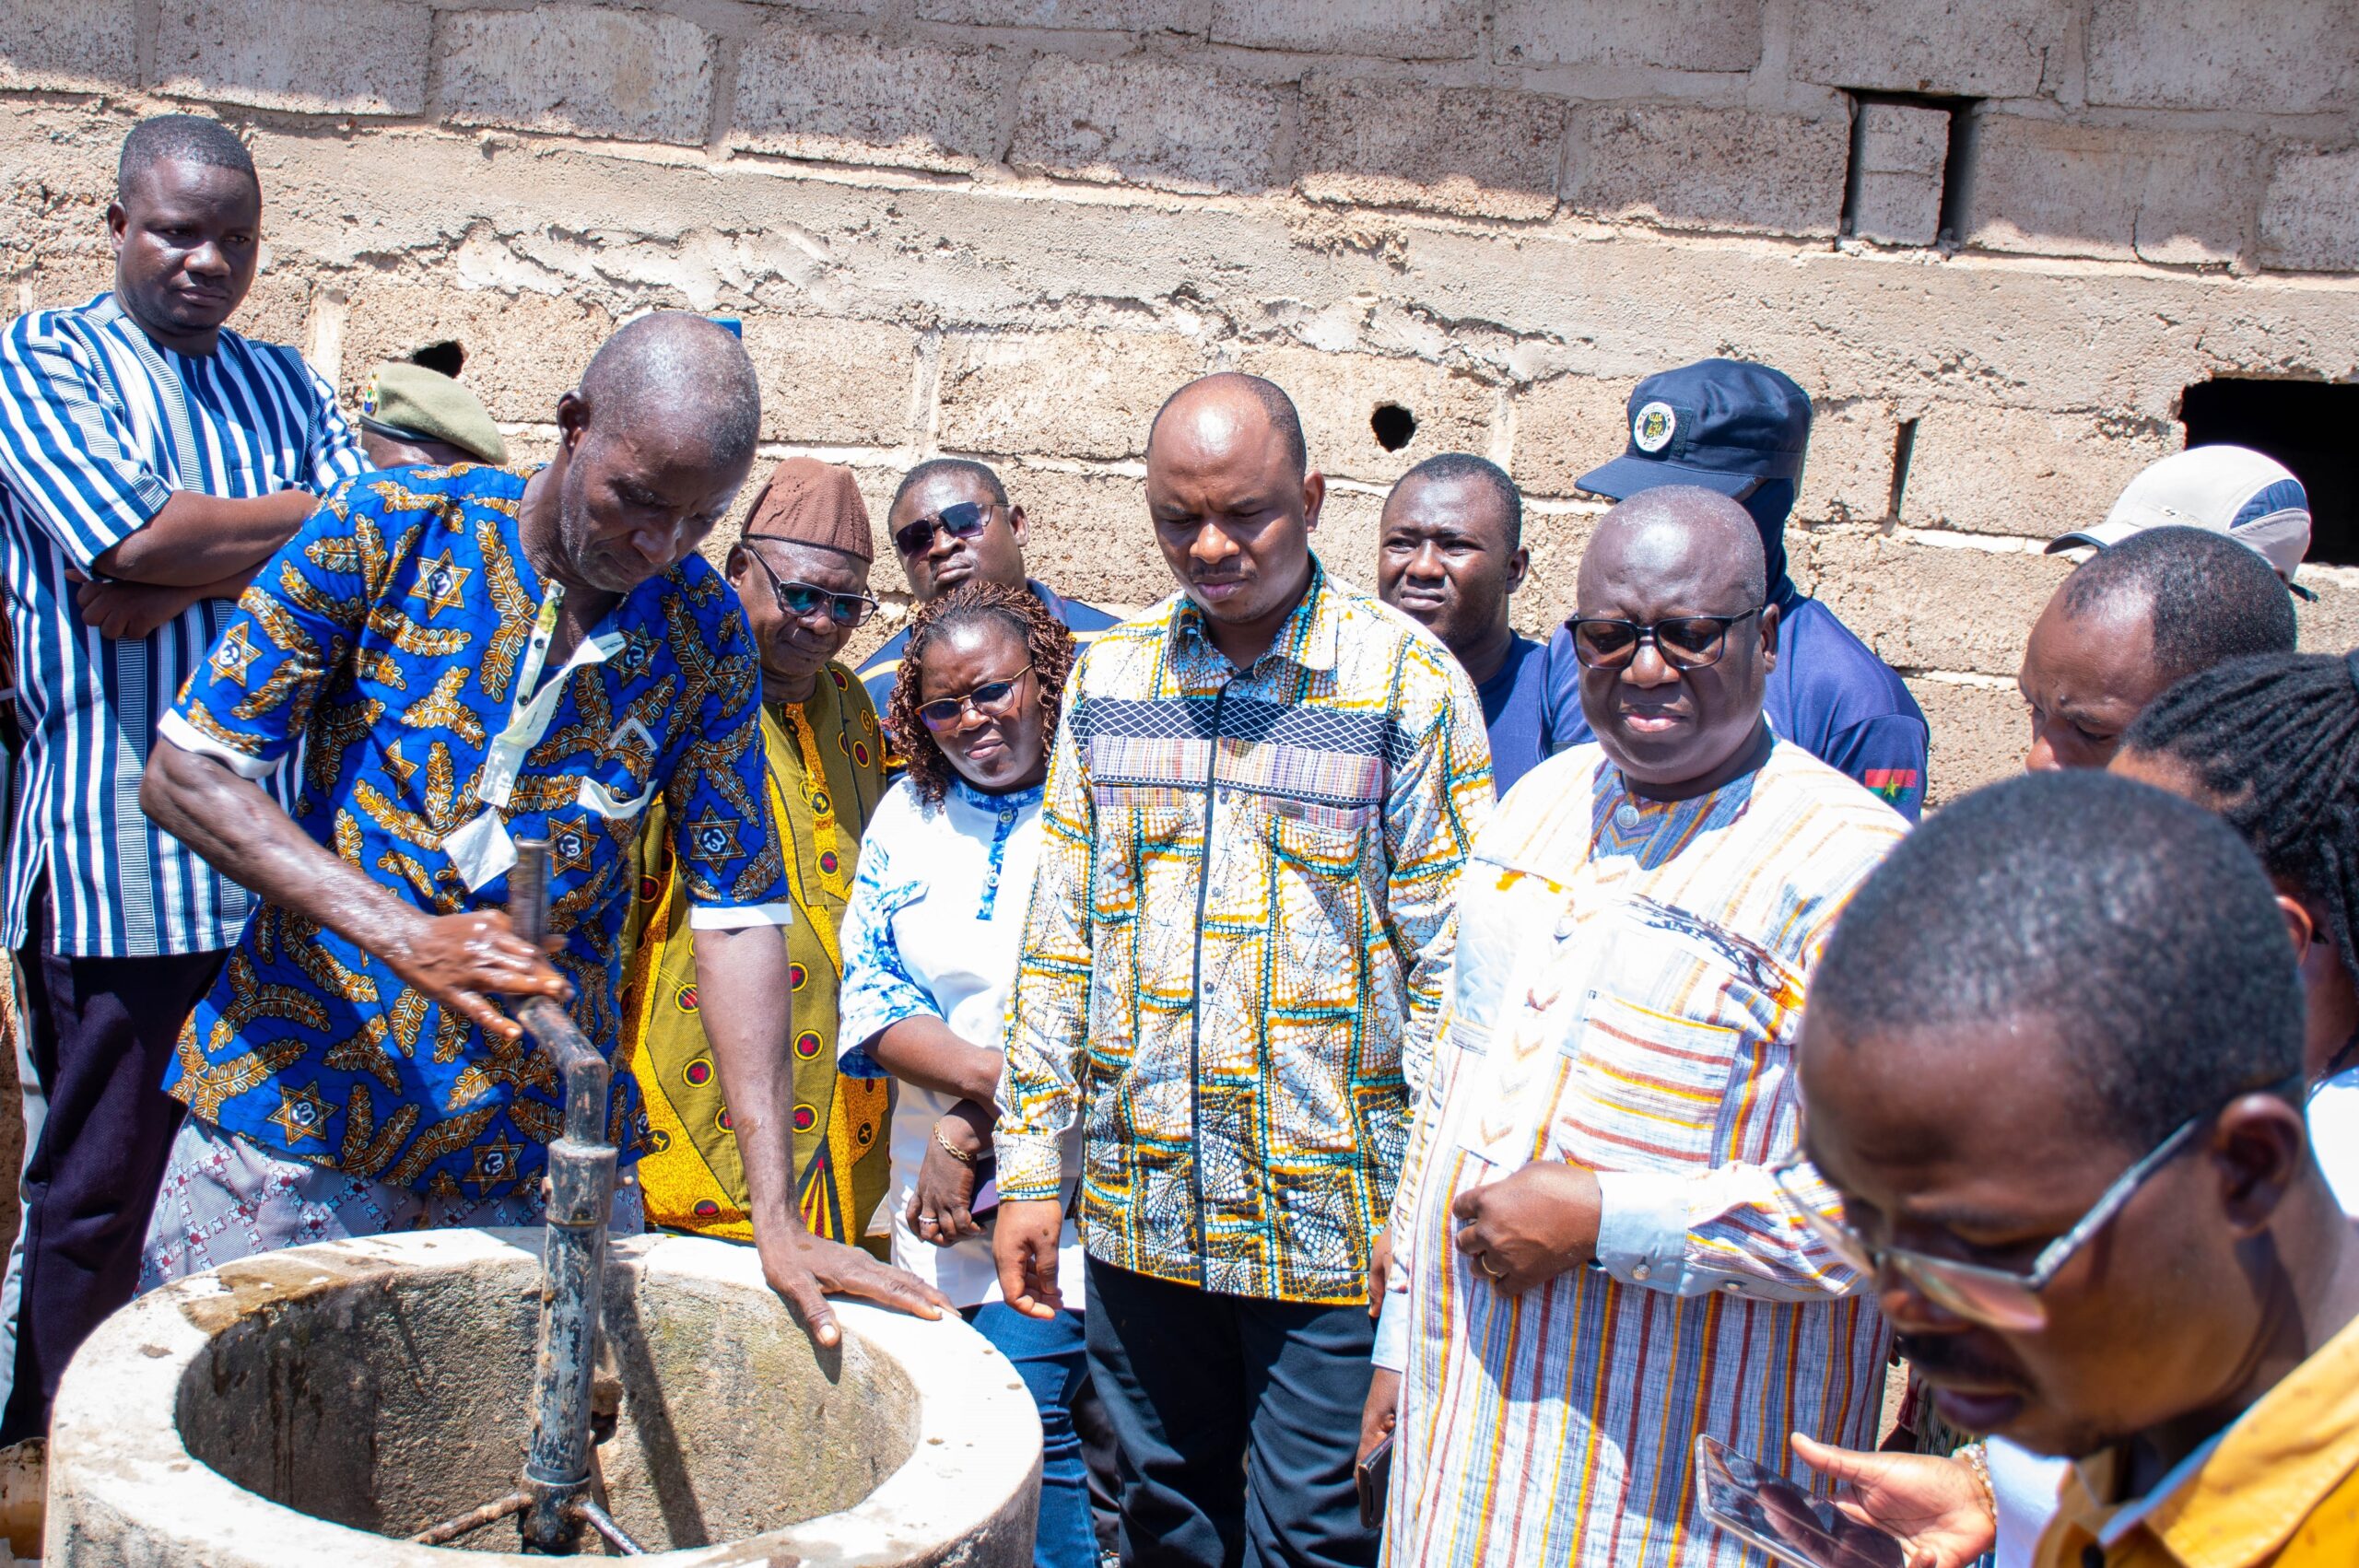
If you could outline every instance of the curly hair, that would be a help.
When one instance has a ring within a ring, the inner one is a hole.
[[[1063,689],[1076,652],[1072,634],[1028,589],[974,580],[921,606],[913,618],[886,713],[886,726],[906,761],[908,774],[921,800],[930,806],[943,801],[955,769],[918,714],[923,662],[929,649],[947,629],[994,621],[1023,639],[1040,692],[1042,741],[1045,750],[1059,720]]]

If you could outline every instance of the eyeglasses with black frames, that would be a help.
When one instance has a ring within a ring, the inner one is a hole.
[[[1729,629],[1762,613],[1764,605],[1732,615],[1694,615],[1669,617],[1651,623],[1575,615],[1566,621],[1579,664],[1591,669],[1620,670],[1631,664],[1641,643],[1652,642],[1664,662],[1678,670],[1708,668],[1724,655]]]

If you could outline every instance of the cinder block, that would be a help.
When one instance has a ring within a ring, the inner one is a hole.
[[[281,263],[265,266],[229,324],[233,330],[252,340],[295,347],[299,351],[306,347],[306,328],[311,296],[311,283],[296,266]]]
[[[1486,454],[1490,442],[1489,422],[1495,398],[1492,389],[1469,376],[1421,359],[1328,352],[1292,344],[1248,345],[1238,356],[1238,369],[1274,380],[1294,398],[1303,421],[1311,465],[1332,476],[1389,484],[1426,457],[1453,451]],[[1408,409],[1416,423],[1413,438],[1398,451],[1386,451],[1370,426],[1375,410],[1387,404]]]
[[[1842,116],[1808,117],[1743,109],[1713,109],[1671,104],[1601,104],[1585,107],[1575,115],[1563,192],[1567,203],[1579,211],[1608,218],[1643,218],[1672,228],[1726,230],[1755,229],[1800,236],[1833,236],[1839,223],[1848,153],[1848,124]]]
[[[1926,797],[1929,807],[1939,808],[1982,786],[2022,773],[2029,742],[2025,706],[2018,694],[2004,687],[1919,676],[1907,681],[1928,722],[1931,739]]]
[[[432,13],[428,6],[406,0],[181,0],[159,9],[157,38],[157,66],[163,92],[271,109],[316,113],[414,115],[424,111]]]
[[[1789,70],[1799,79],[1835,87],[1950,94],[1983,98],[2027,98],[2038,94],[2051,61],[2058,59],[2075,19],[2074,0],[1810,0],[1795,7]]]
[[[2264,197],[2259,218],[2259,259],[2268,265],[2295,270],[2338,272],[2359,270],[2359,150],[2336,153],[2290,152],[2281,155]]]
[[[1813,416],[1802,485],[1793,516],[1806,523],[1877,522],[1889,511],[1898,417],[1894,404],[1876,398],[1842,399],[1824,396],[1813,398]]]
[[[1530,495],[1569,497],[1579,494],[1575,482],[1580,475],[1623,453],[1627,445],[1626,402],[1637,378],[1605,378],[1576,375],[1553,378],[1518,389],[1512,399],[1514,440],[1510,472],[1520,488]]]
[[[2229,262],[2252,249],[2263,148],[2253,139],[2232,133],[2176,133],[2145,128],[2092,126],[2000,114],[1979,117],[1964,239],[1977,248],[2020,252],[2140,259],[2178,264]]]
[[[1710,72],[1747,72],[1758,64],[1762,44],[1762,0],[1676,0],[1664,4],[1614,5],[1599,0],[1499,0],[1493,21],[1493,46],[1499,62],[1508,64],[1568,64]]]
[[[1787,543],[1796,582],[1823,601],[1886,662],[1905,673],[1931,670],[2013,677],[2031,627],[2071,564],[2060,556],[1924,544],[1883,535],[1790,531]]]
[[[2128,482],[2142,468],[2178,449],[2182,442],[2172,427],[2156,421],[2128,419],[2084,412],[2051,413],[1938,401],[1926,408],[1919,420],[1900,521],[1908,525],[2047,539],[2101,520]]]
[[[1364,206],[1404,206],[1517,219],[1543,219],[1555,210],[1568,111],[1563,100],[1536,94],[1484,88],[1408,89],[1397,84],[1320,75],[1305,87],[1300,189],[1314,199]]]
[[[1860,237],[1887,243],[1921,246],[1931,243],[1937,236],[1944,171],[1948,156],[1951,124],[1948,111],[1903,104],[1871,102],[1860,105],[1855,131],[1853,232]]]
[[[908,439],[918,337],[912,330],[891,322],[852,318],[787,315],[765,312],[744,319],[744,341],[761,380],[763,432],[766,439],[822,446],[898,446]]]
[[[745,46],[739,59],[731,145],[800,158],[957,170],[998,161],[1001,110],[1010,71],[1004,50],[885,45],[863,34],[812,32],[777,26]]]
[[[1077,473],[1015,462],[999,467],[1012,500],[1025,507],[1028,524],[1027,571],[1061,592],[1111,610],[1129,612],[1155,604],[1178,589],[1156,546],[1141,478],[1125,475]]]
[[[1320,54],[1350,54],[1418,60],[1471,58],[1480,48],[1481,6],[1473,0],[1358,0],[1357,4],[1339,5],[1332,0],[1213,0],[1211,42]]]
[[[1190,338],[1165,333],[1074,332],[951,336],[944,343],[939,380],[936,444],[946,451],[989,454],[1035,454],[1109,461],[1143,459],[1151,418],[1168,394],[1204,369],[1203,349]]]
[[[1524,587],[1510,602],[1510,622],[1519,632],[1544,643],[1576,608],[1579,567],[1599,522],[1600,513],[1592,509],[1537,511],[1527,507],[1522,541],[1532,558]]]
[[[353,403],[377,364],[405,357],[423,345],[446,341],[457,342],[466,354],[461,379],[498,421],[553,422],[558,397],[576,387],[592,356],[616,325],[604,310],[574,298],[412,284],[388,284],[357,289],[348,298],[338,386],[347,403]]]
[[[447,116],[454,123],[694,145],[706,141],[712,85],[711,40],[702,29],[678,16],[561,3],[522,11],[446,12],[441,18],[441,99]]]
[[[1203,37],[1210,29],[1213,0],[919,0],[917,14],[923,20],[961,25],[1075,30],[1109,30],[1137,33],[1165,32]]]
[[[2293,112],[2348,110],[2352,80],[2359,75],[2359,9],[2345,0],[2245,0],[2229,12],[2199,0],[2095,0],[2087,32],[2087,97],[2094,105]]]
[[[0,0],[0,88],[73,90],[118,88],[136,83],[137,5],[132,0]]]
[[[1023,103],[1008,159],[1018,167],[1103,182],[1134,182],[1190,191],[1256,191],[1285,182],[1279,145],[1285,126],[1278,90],[1171,62],[1135,55],[1109,63],[1043,55],[1027,74],[1018,93]]]

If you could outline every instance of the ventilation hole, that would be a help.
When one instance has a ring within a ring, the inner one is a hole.
[[[1414,436],[1417,427],[1414,415],[1405,406],[1389,403],[1377,406],[1370,419],[1370,428],[1379,446],[1387,451],[1398,451],[1407,446]]]
[[[2187,445],[2232,444],[2256,449],[2287,466],[2304,485],[2312,512],[2312,539],[2306,559],[2323,564],[2359,565],[2359,452],[2349,434],[2359,422],[2359,385],[2250,379],[2216,379],[2187,387],[2181,404]]]
[[[1896,428],[1887,518],[1896,521],[1902,515],[1906,491],[1919,420],[1910,418],[1900,422]]]
[[[466,356],[463,345],[455,341],[445,340],[426,345],[409,354],[410,362],[454,379],[458,377],[464,366]]]

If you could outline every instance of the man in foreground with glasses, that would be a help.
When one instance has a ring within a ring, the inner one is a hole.
[[[725,568],[750,625],[760,662],[762,743],[768,813],[782,836],[794,919],[785,931],[792,983],[793,1180],[804,1224],[816,1236],[861,1244],[889,1181],[889,1088],[878,1080],[839,1075],[836,1038],[841,924],[850,900],[861,837],[886,788],[882,731],[866,692],[834,655],[877,607],[866,591],[872,556],[870,518],[849,469],[799,457],[780,462],[753,508]],[[633,1070],[647,1103],[654,1150],[639,1166],[649,1223],[743,1240],[752,1235],[745,1173],[704,1025],[685,880],[668,833],[644,835],[624,1017]],[[651,822],[663,821],[662,802],[651,807]]]
[[[1567,640],[1580,657],[1582,707],[1598,741],[1543,761],[1500,805],[1461,882],[1457,953],[1447,1009],[1392,1215],[1393,1252],[1361,1443],[1369,1451],[1398,1415],[1387,1532],[1392,1562],[1430,1564],[1732,1564],[1751,1560],[1696,1514],[1695,1440],[1705,1433],[1778,1468],[1790,1428],[1837,1444],[1872,1442],[1887,1351],[1886,1331],[1839,1255],[1806,1229],[1771,1173],[1799,1140],[1792,1052],[1816,960],[1846,899],[1907,829],[1890,806],[1767,728],[1762,704],[1780,631],[1758,533],[1736,502],[1697,487],[1656,487],[1606,513],[1583,559]]]
[[[2201,807],[2116,776],[2075,772],[2009,780],[1950,806],[1872,877],[1848,911],[1819,974],[1801,1060],[1812,1162],[1843,1197],[1841,1215],[1812,1214],[1813,1234],[1874,1277],[1880,1304],[1948,1422],[2076,1461],[2032,1560],[2041,1568],[2344,1568],[2359,1553],[2359,1246],[2309,1146],[2300,1105],[2304,1026],[2300,985],[2270,879],[2233,830]],[[1856,1505],[1916,1537],[1940,1568],[1968,1562],[1989,1538],[1920,1510],[1899,1518],[1871,1491]]]
[[[887,530],[914,600],[922,605],[967,581],[991,581],[1032,592],[1085,646],[1120,618],[1094,605],[1064,598],[1027,573],[1024,547],[1029,535],[1026,509],[1011,504],[1004,484],[989,465],[963,458],[936,458],[916,464],[901,480],[887,516]],[[906,626],[873,653],[860,668],[859,676],[880,712],[886,707],[909,636]]]

